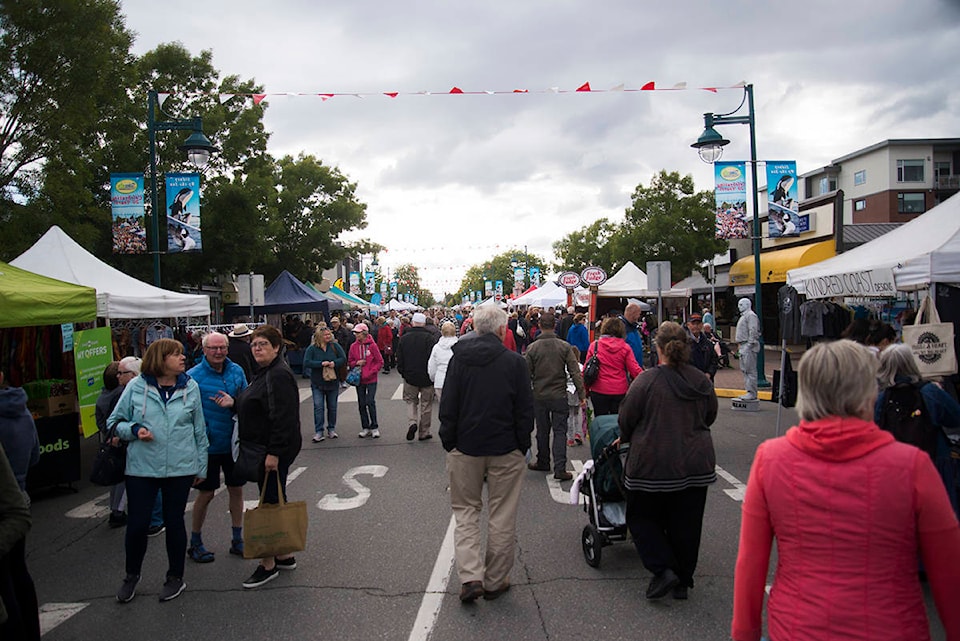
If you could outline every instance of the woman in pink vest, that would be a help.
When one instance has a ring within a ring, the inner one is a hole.
[[[932,593],[948,640],[960,640],[960,528],[930,457],[917,448],[896,441],[872,421],[876,389],[877,359],[867,348],[848,340],[817,344],[800,359],[798,409],[802,421],[783,437],[763,442],[756,451],[744,500],[738,559],[736,564],[732,636],[735,641],[756,641],[761,638],[763,601],[772,541],[776,537],[778,562],[767,606],[768,634],[771,641],[807,640],[930,640],[929,624],[918,572],[918,550],[926,568]]]

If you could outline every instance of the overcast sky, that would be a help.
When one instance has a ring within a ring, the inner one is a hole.
[[[208,48],[222,76],[234,74],[261,83],[267,93],[421,92],[530,90],[530,94],[337,97],[324,101],[317,96],[269,96],[265,119],[272,155],[308,153],[339,169],[358,186],[358,198],[367,204],[368,227],[357,235],[389,247],[379,262],[392,268],[409,261],[419,266],[422,283],[437,295],[458,289],[464,270],[512,247],[553,261],[551,243],[601,217],[621,219],[635,187],[662,169],[693,175],[698,189],[713,189],[712,171],[689,146],[701,134],[704,112],[726,113],[740,105],[742,90],[703,91],[698,87],[730,87],[744,80],[754,84],[758,158],[796,160],[801,174],[840,156],[889,138],[960,137],[960,0],[809,0],[805,2],[607,0],[603,2],[563,0],[406,1],[236,0],[124,0],[122,6],[139,55],[165,42],[179,41],[194,55]],[[723,154],[726,161],[750,157],[747,126],[725,126],[721,132],[732,141]],[[659,89],[686,83],[686,91],[567,93],[589,81],[591,89],[639,88],[652,80]]]

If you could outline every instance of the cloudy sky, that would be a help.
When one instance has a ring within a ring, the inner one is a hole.
[[[960,0],[808,0],[802,3],[749,1],[527,0],[444,1],[210,0],[125,0],[121,3],[139,55],[165,42],[179,41],[194,54],[209,48],[219,72],[256,80],[269,93],[363,93],[368,97],[270,96],[265,118],[272,155],[307,153],[337,167],[358,185],[358,197],[368,205],[368,227],[358,234],[390,248],[379,260],[391,268],[410,261],[420,267],[422,283],[437,295],[457,289],[466,268],[513,248],[553,261],[551,243],[601,217],[621,219],[634,188],[662,169],[693,175],[698,189],[713,189],[712,171],[689,146],[701,133],[703,112],[729,113],[740,104],[742,90],[703,91],[701,87],[730,87],[744,80],[754,84],[759,159],[796,159],[801,173],[823,166],[834,158],[889,138],[960,137]],[[731,140],[723,159],[749,158],[748,128],[728,125],[721,132]],[[617,86],[637,89],[651,81],[660,89],[686,83],[687,91],[604,92]],[[446,95],[453,86],[468,92],[530,90],[527,94]],[[594,93],[573,92],[588,81]],[[380,94],[396,91],[402,95],[393,100]]]

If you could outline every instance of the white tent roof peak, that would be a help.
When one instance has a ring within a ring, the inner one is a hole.
[[[210,315],[209,296],[186,294],[165,290],[143,282],[124,273],[101,261],[77,243],[59,227],[54,225],[30,248],[11,262],[14,266],[55,279],[95,288],[97,292],[98,316],[110,318],[160,318]]]

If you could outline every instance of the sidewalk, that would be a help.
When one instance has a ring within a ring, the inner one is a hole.
[[[731,368],[719,369],[715,376],[715,390],[718,397],[727,398],[735,398],[745,394],[743,375],[739,368],[739,360],[731,356],[730,361]],[[767,347],[764,352],[764,369],[767,382],[771,385],[773,384],[773,371],[781,368],[781,353],[779,349]],[[770,387],[761,387],[758,391],[759,400],[770,401],[772,393]],[[792,358],[791,363],[794,370],[796,370],[800,354],[789,354]]]

